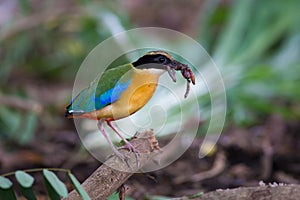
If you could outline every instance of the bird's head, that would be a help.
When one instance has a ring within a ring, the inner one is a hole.
[[[176,82],[175,71],[176,70],[181,69],[188,66],[178,61],[174,60],[172,56],[166,52],[162,51],[150,51],[136,61],[132,63],[134,67],[138,68],[139,69],[146,69],[150,70],[154,73],[164,73],[166,70],[174,82]]]

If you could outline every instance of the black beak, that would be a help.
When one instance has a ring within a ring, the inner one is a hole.
[[[175,77],[176,72],[174,68],[173,68],[168,65],[167,64],[166,68],[169,75],[174,82],[176,82],[176,75]]]

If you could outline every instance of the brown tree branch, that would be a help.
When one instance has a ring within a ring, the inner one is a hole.
[[[87,178],[82,185],[82,186],[89,195],[91,199],[106,199],[124,183],[127,179],[144,166],[151,160],[151,158],[159,152],[154,150],[159,150],[158,144],[153,132],[149,130],[138,134],[130,141],[133,146],[138,150],[139,154],[139,166],[137,166],[137,160],[135,154],[125,149],[121,149],[120,152],[127,158],[128,158],[126,163],[114,155],[110,158]],[[65,200],[77,200],[82,199],[74,189],[69,194]]]
[[[279,200],[283,199],[294,200],[298,200],[300,196],[300,185],[286,185],[275,184],[271,185],[252,187],[243,187],[239,188],[222,190],[220,189],[216,191],[211,192],[204,194],[200,194],[196,196],[190,197],[186,197],[174,198],[177,200],[211,200],[220,199],[225,200],[229,199],[248,200]]]

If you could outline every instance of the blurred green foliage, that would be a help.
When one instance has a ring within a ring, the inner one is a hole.
[[[103,19],[105,15],[111,15],[122,26],[129,26],[125,13],[108,0],[101,3],[89,3],[88,1],[60,3],[57,1],[51,2],[45,1],[34,4],[26,0],[16,1],[15,12],[22,11],[18,13],[11,14],[11,19],[1,25],[0,34],[0,101],[1,103],[1,96],[15,97],[17,101],[33,100],[40,103],[51,112],[53,106],[43,103],[43,99],[31,99],[35,97],[28,96],[28,89],[25,84],[29,83],[36,85],[42,84],[47,85],[62,83],[73,83],[77,70],[86,55],[99,43],[108,37],[112,35],[110,28],[106,26]],[[28,109],[24,110],[12,104],[7,105],[0,105],[0,137],[8,138],[21,143],[29,143],[36,129],[38,118],[42,116],[37,114],[32,110]],[[67,102],[70,97],[69,93],[65,100]],[[61,102],[61,104],[65,104],[66,102]]]
[[[236,123],[247,124],[259,123],[265,116],[273,113],[281,115],[288,119],[292,118],[299,119],[299,113],[295,110],[298,106],[299,92],[296,88],[300,80],[300,25],[296,22],[300,15],[298,11],[300,2],[295,0],[284,2],[278,0],[274,1],[268,1],[237,1],[235,5],[231,8],[229,18],[227,23],[224,27],[224,32],[220,36],[219,42],[215,47],[213,55],[217,63],[220,67],[225,77],[225,83],[227,83],[227,94],[231,119]]]
[[[258,123],[270,114],[275,113],[282,115],[287,119],[299,119],[300,108],[299,104],[300,94],[298,87],[300,79],[300,47],[299,0],[284,1],[278,0],[270,1],[266,0],[240,1],[215,1],[206,0],[200,12],[200,24],[195,30],[199,42],[204,45],[218,65],[223,75],[227,90],[228,106],[228,121],[238,124],[247,125]],[[40,2],[36,5],[27,0],[17,1],[15,13],[1,26],[0,33],[0,95],[7,95],[22,99],[31,99],[25,86],[24,81],[34,80],[35,84],[44,83],[72,83],[78,68],[86,55],[97,44],[117,32],[135,27],[131,21],[127,10],[114,1],[104,1],[100,3],[83,1],[60,3]],[[0,105],[0,136],[25,143],[30,141],[38,123],[40,115],[30,110],[20,110],[12,106]],[[208,105],[209,98],[205,95],[202,99],[204,105]],[[49,104],[43,106],[49,109]],[[37,101],[42,99],[32,99]],[[57,109],[62,109],[58,105]],[[110,23],[111,19],[114,23]]]

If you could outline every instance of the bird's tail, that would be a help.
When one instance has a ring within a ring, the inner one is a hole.
[[[67,111],[65,113],[65,118],[74,118],[74,115],[70,113]]]
[[[84,111],[76,111],[71,108],[71,104],[66,107],[65,118],[76,118],[82,115],[83,113],[84,115]]]

